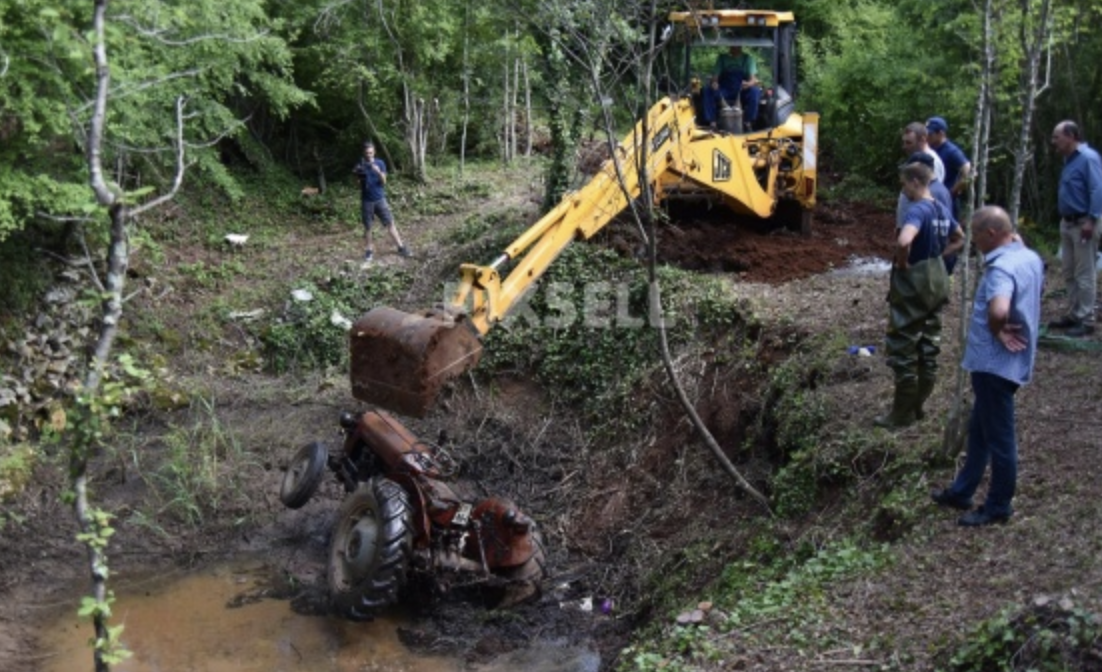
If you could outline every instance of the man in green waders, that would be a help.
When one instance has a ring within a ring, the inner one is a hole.
[[[896,234],[896,244],[888,298],[890,311],[886,339],[887,362],[894,372],[895,389],[890,413],[875,418],[875,425],[891,428],[904,427],[923,417],[923,404],[933,391],[937,373],[937,357],[940,351],[941,312],[949,298],[949,280],[943,257],[957,253],[963,246],[963,234],[947,208],[932,197],[929,186],[934,173],[925,164],[911,163],[900,169],[902,190],[911,203]]]

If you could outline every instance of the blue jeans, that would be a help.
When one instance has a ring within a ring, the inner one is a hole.
[[[759,107],[762,95],[762,89],[757,86],[752,86],[745,89],[741,89],[741,79],[738,84],[734,87],[727,88],[721,87],[719,93],[728,103],[733,105],[734,101],[737,97],[743,110],[743,118],[744,122],[752,122],[757,119]],[[715,104],[718,106],[718,97]]]
[[[962,501],[970,499],[978,487],[988,463],[991,463],[991,479],[984,507],[986,513],[995,516],[1008,516],[1012,514],[1011,500],[1015,494],[1018,462],[1015,428],[1014,395],[1020,385],[993,374],[981,372],[971,372],[971,381],[975,399],[969,422],[968,446],[965,462],[950,488],[950,494]]]

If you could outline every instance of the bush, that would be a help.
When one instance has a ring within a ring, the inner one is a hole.
[[[282,317],[261,332],[269,367],[276,373],[333,366],[347,368],[349,363],[348,329],[341,325],[342,319],[353,321],[372,308],[390,302],[395,296],[406,291],[412,283],[412,278],[407,271],[373,267],[366,274],[319,275],[295,284],[293,289],[308,292],[309,300],[291,299],[286,303]]]

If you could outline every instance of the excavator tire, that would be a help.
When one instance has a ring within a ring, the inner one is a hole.
[[[771,222],[774,228],[784,228],[804,236],[810,236],[812,224],[812,210],[803,208],[798,201],[784,199],[778,202]]]
[[[303,446],[295,454],[288,466],[281,483],[280,498],[283,504],[289,508],[296,509],[301,508],[313,496],[321,482],[327,462],[328,450],[323,443],[315,442]]]
[[[330,546],[328,577],[331,603],[337,612],[352,620],[372,620],[379,610],[397,601],[399,590],[405,585],[412,551],[413,515],[408,496],[404,489],[392,480],[378,477],[362,484],[345,499],[338,512]]]
[[[500,600],[497,604],[497,608],[507,608],[518,604],[537,601],[542,596],[542,581],[546,575],[546,558],[545,549],[541,533],[534,528],[530,534],[535,551],[527,561],[520,565],[510,568],[499,573],[501,577],[509,581]]]

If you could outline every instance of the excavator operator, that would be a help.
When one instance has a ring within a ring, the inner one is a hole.
[[[718,77],[719,93],[724,104],[734,106],[736,99],[741,102],[744,125],[750,129],[757,118],[762,92],[757,75],[757,65],[754,56],[743,51],[741,46],[736,45],[730,47],[727,53],[719,54],[713,73]],[[717,99],[715,103],[720,107],[724,105]],[[715,119],[715,114],[709,115],[705,114]]]

